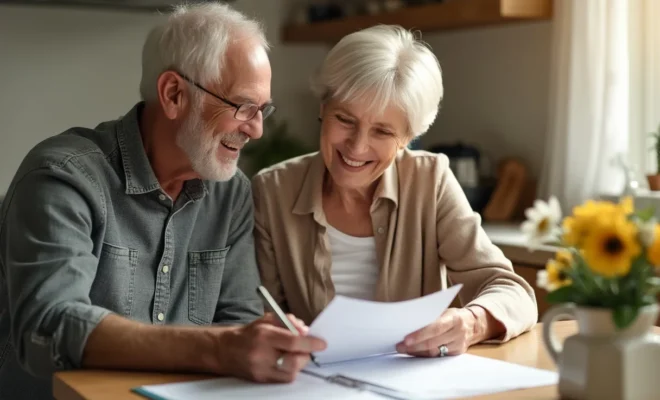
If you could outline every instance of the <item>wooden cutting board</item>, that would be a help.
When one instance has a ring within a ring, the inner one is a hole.
[[[482,214],[483,218],[488,221],[510,221],[514,216],[522,199],[523,195],[528,184],[528,169],[522,161],[518,158],[510,157],[502,160],[498,166],[497,183],[492,195]]]

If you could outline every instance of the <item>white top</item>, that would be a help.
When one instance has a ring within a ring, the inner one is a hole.
[[[350,236],[328,225],[327,230],[330,244],[331,262],[331,276],[335,289],[335,294],[355,298],[373,300],[375,296],[375,291],[379,273],[376,252],[375,237],[358,237]]]

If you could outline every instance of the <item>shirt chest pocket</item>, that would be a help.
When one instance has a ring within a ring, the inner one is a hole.
[[[134,291],[135,278],[135,274],[138,258],[138,251],[133,249],[118,246],[106,243],[103,244],[99,257],[96,275],[90,291],[90,298],[93,304],[103,307],[124,316],[131,316]]]
[[[189,285],[188,289],[189,297],[189,320],[197,324],[206,325],[212,323],[221,290],[223,273],[227,254],[229,247],[218,250],[200,251],[188,253],[188,271],[189,277],[188,281]]]

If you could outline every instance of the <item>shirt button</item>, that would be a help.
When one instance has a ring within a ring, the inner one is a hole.
[[[157,318],[159,321],[163,321],[165,317],[163,313],[159,313],[157,317]]]
[[[167,273],[169,272],[169,266],[166,265],[162,267],[162,272],[166,274]]]
[[[385,232],[385,228],[383,227],[379,227],[377,230],[378,234],[383,234]]]
[[[159,199],[162,201],[164,201],[168,198],[163,194],[162,193],[159,195]]]

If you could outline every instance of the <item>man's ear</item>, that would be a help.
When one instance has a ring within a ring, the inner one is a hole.
[[[165,71],[158,77],[157,86],[158,97],[164,113],[166,117],[172,120],[175,119],[181,115],[189,104],[189,91],[185,82],[175,71]]]

